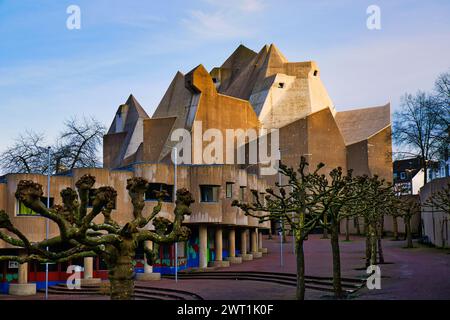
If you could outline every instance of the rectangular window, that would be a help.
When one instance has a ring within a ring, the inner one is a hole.
[[[38,216],[41,215],[28,208],[20,201],[18,201],[17,214],[17,216]],[[40,199],[43,204],[46,205],[47,205],[47,197],[41,197]],[[54,198],[50,197],[50,208],[53,207],[54,203]]]
[[[253,203],[256,203],[258,198],[257,193],[256,194],[253,192],[257,190],[251,190],[252,192],[252,199]]]
[[[145,200],[148,201],[157,201],[156,193],[158,192],[165,191],[167,194],[163,199],[164,202],[173,202],[173,198],[174,186],[160,183],[149,183],[147,190],[145,194]]]
[[[201,202],[218,202],[218,200],[219,186],[207,185],[201,185],[200,188],[201,198]]]
[[[245,186],[241,186],[240,189],[239,200],[241,201],[245,201],[245,196],[246,188]]]
[[[406,173],[405,172],[401,172],[400,174],[400,178],[403,180],[406,179]]]
[[[233,194],[233,183],[229,182],[227,182],[226,185],[226,198],[232,198]]]

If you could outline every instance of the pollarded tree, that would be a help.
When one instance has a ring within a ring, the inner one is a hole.
[[[365,175],[364,176],[356,178],[358,182],[354,185],[355,191],[364,196],[356,198],[348,204],[350,208],[348,210],[355,210],[359,216],[363,217],[365,225],[366,235],[366,266],[377,264],[377,251],[379,255],[379,262],[383,262],[384,259],[382,254],[381,239],[381,224],[385,215],[389,213],[393,204],[391,200],[393,195],[392,186],[377,176],[369,177]]]
[[[400,215],[404,220],[405,224],[406,242],[407,240],[406,248],[413,248],[412,234],[412,230],[411,221],[414,215],[420,213],[420,207],[419,200],[417,196],[409,195],[405,195],[403,196],[399,196],[397,200],[396,206],[395,206],[398,211]]]
[[[323,174],[321,175],[316,174],[311,176],[311,181],[310,186],[312,192],[317,195],[318,203],[313,209],[324,218],[321,223],[324,229],[330,232],[330,239],[332,251],[333,265],[333,285],[336,298],[342,298],[343,294],[342,290],[340,253],[339,240],[339,225],[341,220],[351,216],[351,211],[343,210],[346,203],[354,197],[358,197],[356,193],[351,193],[352,177],[352,172],[348,170],[347,174],[343,174],[342,168],[338,167],[330,172],[328,177]]]
[[[158,244],[165,244],[188,240],[190,230],[182,224],[185,215],[191,215],[190,205],[194,202],[189,191],[185,189],[178,189],[173,223],[156,215],[161,211],[164,194],[158,193],[158,203],[147,217],[142,214],[145,205],[144,198],[148,183],[144,178],[132,178],[127,181],[127,188],[133,207],[133,219],[124,225],[119,225],[111,216],[118,193],[111,187],[100,187],[95,192],[92,209],[88,212],[88,202],[89,194],[95,182],[95,178],[90,175],[85,175],[77,181],[76,185],[78,192],[70,188],[64,189],[61,193],[63,205],[47,209],[40,199],[43,193],[42,186],[32,181],[20,181],[15,196],[26,206],[42,216],[55,222],[59,229],[59,235],[49,239],[34,243],[30,242],[22,232],[14,227],[5,211],[0,211],[0,229],[6,229],[8,233],[0,231],[0,238],[11,245],[25,249],[26,255],[22,256],[0,256],[0,261],[16,261],[20,263],[32,262],[49,263],[63,262],[82,257],[100,256],[108,266],[112,300],[126,300],[132,298],[134,290],[134,271],[132,263],[138,246],[145,241],[152,241]],[[150,250],[146,249],[145,253],[149,261],[153,261],[154,253]],[[95,223],[94,219],[99,215],[103,215],[103,223]],[[155,231],[144,229],[151,221],[155,227]]]
[[[266,189],[267,194],[262,200],[257,191],[252,191],[254,196],[254,203],[248,204],[234,200],[233,205],[242,209],[246,215],[257,218],[262,222],[272,220],[284,222],[289,225],[294,234],[295,242],[295,248],[297,263],[297,283],[296,296],[298,300],[303,300],[305,295],[305,259],[303,245],[309,233],[317,226],[319,221],[323,216],[322,211],[318,215],[314,210],[314,206],[318,204],[318,195],[311,191],[310,183],[315,179],[311,178],[316,175],[318,170],[323,167],[323,164],[319,164],[314,172],[308,174],[308,164],[305,158],[301,157],[300,166],[295,170],[284,165],[280,165],[279,172],[288,178],[288,183],[285,185],[276,184],[277,192],[272,189]]]

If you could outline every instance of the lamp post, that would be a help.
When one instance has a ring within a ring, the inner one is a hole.
[[[176,203],[177,187],[177,163],[178,151],[177,147],[173,147],[167,146],[173,150],[173,155],[172,159],[174,164],[174,181],[173,198]],[[177,242],[174,243],[175,251],[175,281],[178,282],[178,247]]]
[[[284,238],[284,226],[281,216],[279,221],[280,225],[280,230],[279,234],[280,242],[280,266],[283,267],[283,244],[285,239]],[[278,183],[280,189],[282,184],[282,179],[280,170],[278,170]],[[279,167],[280,169],[281,161],[281,151],[282,151],[279,147],[278,151],[279,163]]]
[[[280,241],[280,266],[283,267],[283,242],[284,241]],[[282,231],[279,232],[280,238],[282,240]]]
[[[47,207],[49,210],[50,206],[50,187],[51,167],[51,147],[47,147],[48,154],[48,158],[47,179]],[[47,301],[48,297],[48,291],[49,271],[49,265],[47,261],[46,265],[45,286],[45,298]],[[50,219],[46,218],[46,239],[48,242],[49,236],[49,220]],[[47,245],[46,250],[49,251],[49,247]]]

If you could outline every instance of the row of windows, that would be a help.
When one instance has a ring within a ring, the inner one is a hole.
[[[200,186],[201,198],[201,202],[218,202],[218,200],[219,190],[220,186],[214,185],[202,185]],[[226,198],[228,198],[229,199],[233,197],[233,189],[234,183],[230,182],[226,182]],[[245,186],[241,186],[240,188],[239,186],[239,201],[245,201],[246,199],[245,195],[246,193],[246,188]],[[255,197],[252,201],[256,201]]]
[[[405,180],[406,178],[406,172],[400,172],[400,179]],[[398,174],[396,173],[393,174],[394,178],[395,179],[399,178],[398,177]]]
[[[173,202],[173,198],[174,186],[161,183],[150,183],[145,193],[145,201],[157,201],[157,193],[165,191],[166,195],[163,199],[164,202]],[[200,202],[210,203],[219,202],[219,196],[220,186],[216,185],[200,185]],[[40,215],[28,208],[20,201],[18,203],[17,215],[24,216],[33,216]],[[226,182],[226,198],[231,199],[233,196],[233,191],[234,183],[230,182]],[[95,195],[96,189],[91,189],[89,194],[88,203],[88,208],[92,208]],[[239,200],[244,201],[245,199],[246,187],[242,185],[239,189]],[[41,197],[41,201],[45,204],[47,203],[47,197]],[[54,198],[50,198],[50,207],[52,207],[54,203]],[[115,203],[113,209],[117,208]]]

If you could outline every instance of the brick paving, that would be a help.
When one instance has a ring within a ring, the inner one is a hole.
[[[450,251],[422,246],[416,244],[417,248],[411,249],[404,249],[404,241],[392,241],[386,238],[383,242],[386,264],[381,265],[382,279],[382,290],[370,290],[363,288],[350,297],[353,299],[450,299]],[[243,300],[262,299],[260,300],[295,299],[295,287],[277,284],[243,280],[191,280],[187,279],[176,282],[171,279],[163,279],[155,282],[139,282],[139,284],[151,287],[177,289],[196,293],[206,299],[214,300],[219,299]],[[257,271],[295,273],[295,257],[293,253],[292,240],[288,238],[289,242],[283,245],[283,266],[280,265],[280,243],[278,239],[270,240],[264,238],[264,247],[268,247],[269,253],[262,258],[225,268],[221,268],[215,271]],[[332,276],[332,260],[330,242],[319,235],[311,235],[305,243],[306,274],[310,276]],[[341,241],[342,273],[343,277],[358,278],[365,277],[364,262],[364,255],[365,245],[364,238],[353,236],[350,242]],[[103,300],[109,298],[102,296],[76,296],[50,295],[51,300],[84,300]],[[331,293],[307,289],[306,294],[306,299],[328,299]],[[0,300],[33,299],[44,299],[43,293],[32,297],[22,297],[0,296]]]

